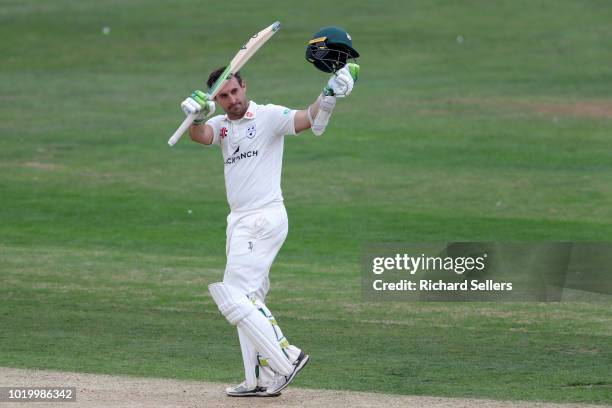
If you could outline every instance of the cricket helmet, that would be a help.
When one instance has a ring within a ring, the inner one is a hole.
[[[359,57],[359,53],[352,47],[352,38],[343,28],[333,26],[323,28],[313,35],[306,48],[306,59],[310,62],[317,68],[322,71],[330,73],[339,70],[347,63],[347,59],[351,58],[354,59]]]

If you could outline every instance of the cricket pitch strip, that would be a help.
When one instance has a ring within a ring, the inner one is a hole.
[[[224,390],[227,384],[196,381],[183,381],[168,379],[145,378],[10,368],[0,368],[0,387],[44,387],[63,387],[72,386],[76,387],[76,404],[45,402],[44,407],[130,407],[301,407],[408,407],[452,408],[465,407],[508,408],[565,408],[590,406],[581,404],[558,404],[542,402],[518,401],[501,401],[477,399],[450,398],[381,394],[364,392],[307,389],[291,387],[283,391],[281,396],[273,398],[233,398],[224,396]],[[22,402],[10,403],[3,402],[2,407],[18,407],[41,406],[39,402],[26,403]]]

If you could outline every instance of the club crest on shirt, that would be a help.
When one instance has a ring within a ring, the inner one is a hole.
[[[222,127],[220,131],[220,135],[221,139],[225,138],[227,136],[227,132],[228,132],[226,127]]]
[[[246,137],[250,139],[251,139],[255,138],[256,134],[256,128],[255,124],[248,126],[246,130]]]

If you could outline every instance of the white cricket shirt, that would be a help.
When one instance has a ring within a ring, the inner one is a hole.
[[[295,135],[294,118],[296,111],[285,107],[271,104],[265,105],[259,105],[251,101],[247,111],[242,119],[236,120],[231,120],[225,115],[219,115],[209,119],[206,123],[211,126],[214,132],[213,144],[217,144],[221,146],[224,163],[224,173],[227,198],[231,211],[244,211],[257,209],[273,203],[283,201],[280,183],[281,177],[284,139],[284,135]]]

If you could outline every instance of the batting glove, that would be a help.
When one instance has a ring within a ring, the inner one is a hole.
[[[200,124],[204,122],[206,118],[207,118],[214,114],[215,110],[215,103],[210,99],[210,95],[196,89],[192,94],[181,103],[181,108],[186,115],[194,114],[198,114],[192,123],[196,124]]]
[[[354,85],[358,77],[360,69],[359,65],[354,63],[347,64],[341,69],[333,74],[323,91],[324,96],[346,97],[351,93]]]

